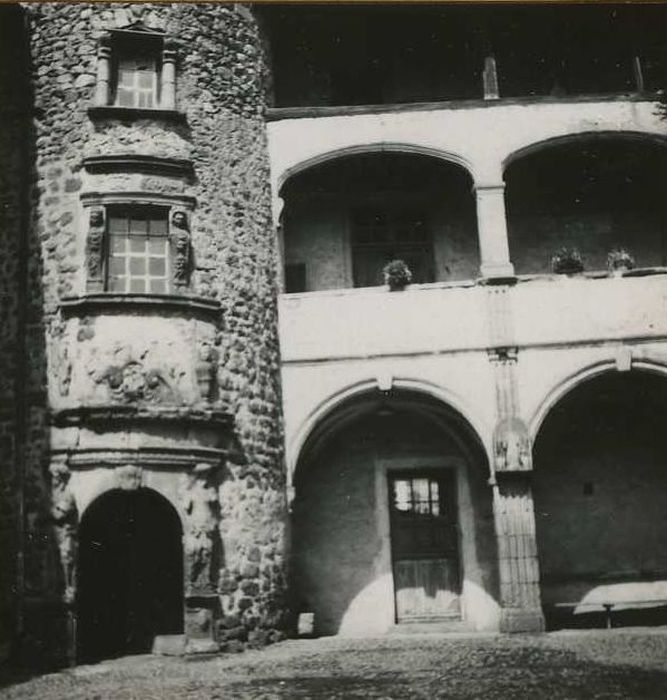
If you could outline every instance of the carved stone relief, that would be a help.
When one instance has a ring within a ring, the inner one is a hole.
[[[54,377],[58,392],[61,397],[66,397],[69,393],[72,376],[72,362],[69,356],[69,348],[65,331],[65,325],[58,316],[51,325],[51,341],[50,362],[52,366],[52,376]]]
[[[187,214],[183,209],[176,209],[172,211],[170,222],[170,231],[169,235],[172,252],[172,276],[173,282],[176,287],[182,287],[187,286],[189,280],[191,249],[191,239]]]
[[[69,487],[70,471],[66,463],[62,459],[51,462],[49,469],[51,477],[51,516],[59,552],[60,563],[64,581],[64,602],[73,603],[75,596],[76,584],[75,579],[77,544],[76,538],[78,515],[74,497]]]
[[[107,388],[107,399],[112,402],[125,403],[141,402],[158,404],[169,403],[180,403],[180,396],[172,381],[179,375],[173,368],[170,370],[153,360],[149,348],[138,352],[125,345],[114,348],[110,355],[104,352],[100,354],[94,353],[89,362],[88,372],[94,383]]]
[[[87,283],[87,289],[90,291],[100,291],[104,288],[103,263],[103,250],[105,227],[105,211],[103,207],[92,207],[89,211],[89,223],[86,253]]]
[[[212,400],[216,387],[218,356],[218,351],[209,342],[203,342],[198,349],[198,358],[195,370],[197,382],[201,399],[208,401]]]
[[[494,466],[496,472],[517,471],[528,471],[532,469],[531,443],[528,430],[523,421],[515,417],[500,420],[494,432]]]
[[[127,465],[116,467],[114,473],[117,488],[124,490],[136,490],[141,487],[143,478],[143,471],[141,467],[131,464],[127,464]]]
[[[215,474],[215,465],[203,463],[196,466],[191,474],[187,475],[184,499],[185,524],[184,541],[184,548],[186,568],[186,594],[206,595],[214,592],[213,573],[213,554],[219,518],[219,510],[218,493],[214,478]]]

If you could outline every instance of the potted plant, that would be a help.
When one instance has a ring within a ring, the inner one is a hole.
[[[608,253],[607,262],[608,270],[612,275],[619,276],[625,271],[633,269],[635,266],[635,259],[625,248],[615,248]]]
[[[573,275],[583,272],[584,268],[584,264],[583,259],[579,251],[573,247],[562,247],[552,256],[550,262],[552,271],[557,274]]]
[[[403,289],[412,281],[412,273],[405,261],[398,258],[387,263],[383,268],[383,275],[385,284],[389,286],[389,291],[398,291]]]

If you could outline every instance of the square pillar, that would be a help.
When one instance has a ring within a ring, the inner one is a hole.
[[[486,277],[510,277],[514,275],[514,269],[509,256],[509,250],[504,193],[505,183],[498,184],[476,184],[474,188],[476,196],[477,223],[481,262],[481,276]]]
[[[539,583],[539,573],[533,500],[529,474],[525,472],[506,472],[497,475],[498,480],[494,487],[494,518],[498,549],[501,606],[502,606],[500,626],[502,632],[542,632],[546,628],[541,607]]]

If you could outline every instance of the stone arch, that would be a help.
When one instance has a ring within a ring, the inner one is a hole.
[[[336,396],[314,423],[302,445],[292,482],[294,496],[292,503],[294,610],[314,613],[316,634],[370,634],[386,631],[392,624],[406,622],[410,616],[401,603],[406,578],[416,573],[397,568],[404,560],[394,548],[402,536],[397,533],[393,490],[398,480],[434,480],[440,493],[451,496],[449,511],[458,533],[455,548],[434,556],[443,573],[425,573],[430,583],[420,582],[416,588],[427,592],[426,599],[450,598],[452,609],[424,612],[425,616],[451,615],[469,629],[494,629],[497,624],[497,562],[487,450],[476,431],[458,410],[406,380],[361,382]],[[419,567],[419,552],[411,565]]]
[[[322,152],[288,166],[281,171],[276,178],[275,194],[280,195],[283,187],[288,180],[309,169],[343,157],[373,153],[400,153],[427,156],[448,162],[459,166],[466,170],[475,183],[476,179],[474,167],[470,160],[461,154],[440,149],[436,147],[406,142],[389,142],[379,141],[367,143],[350,145]]]
[[[294,167],[279,187],[274,202],[274,217],[278,218],[285,269],[285,290],[291,293],[383,285],[382,267],[392,259],[402,258],[412,270],[412,283],[426,283],[470,278],[477,273],[480,257],[472,173],[464,159],[428,147],[383,143],[352,146],[317,155]]]
[[[595,377],[615,371],[617,367],[617,358],[609,357],[588,365],[581,367],[565,376],[548,391],[533,413],[528,422],[532,443],[534,441],[547,415],[556,404],[578,386]],[[649,372],[662,376],[667,377],[667,365],[660,362],[648,359],[631,360],[632,368]]]
[[[526,274],[551,272],[550,259],[560,249],[577,249],[587,270],[606,270],[611,250],[623,249],[632,254],[638,267],[659,267],[665,265],[663,220],[664,210],[661,185],[667,165],[667,139],[664,135],[620,130],[602,130],[571,133],[525,145],[504,160],[505,193],[510,254],[517,273]]]
[[[355,402],[362,397],[371,393],[389,390],[405,390],[431,398],[449,407],[463,418],[471,427],[476,437],[484,448],[486,456],[490,463],[492,455],[492,429],[475,411],[463,397],[441,385],[421,379],[406,377],[393,377],[387,380],[380,376],[359,381],[341,388],[320,401],[301,421],[288,444],[287,457],[288,477],[291,483],[298,462],[302,454],[304,447],[311,437],[315,429],[320,425],[343,404]]]
[[[168,500],[153,489],[141,487],[131,489],[117,488],[106,491],[89,505],[79,521],[76,612],[77,616],[77,656],[82,661],[94,661],[119,655],[151,652],[157,636],[182,634],[184,630],[184,584],[183,529],[179,513]]]
[[[516,161],[524,157],[552,147],[567,145],[585,140],[600,140],[604,141],[619,140],[649,142],[661,147],[667,147],[667,136],[651,131],[612,130],[605,129],[601,130],[580,130],[569,133],[552,136],[522,145],[505,156],[502,161],[502,171],[504,175],[508,167]]]
[[[175,486],[181,478],[175,474],[172,480],[156,479],[151,479],[151,470],[135,464],[128,464],[123,466],[117,466],[112,468],[104,467],[99,468],[97,474],[91,474],[90,478],[79,478],[79,474],[85,474],[85,472],[72,471],[73,477],[72,489],[77,503],[80,521],[90,506],[98,499],[110,491],[120,489],[132,490],[146,487],[155,492],[167,501],[178,515],[182,527],[185,531],[187,524],[187,519],[183,507],[183,503],[177,497],[178,490]],[[173,488],[167,488],[171,483]]]
[[[606,606],[610,606],[615,624],[663,624],[667,616],[667,561],[661,544],[667,534],[667,519],[664,515],[667,504],[667,473],[663,467],[667,443],[660,420],[667,409],[667,374],[664,367],[640,361],[624,372],[614,371],[611,364],[602,362],[568,378],[554,395],[535,435],[533,487],[543,603],[548,626],[604,626]]]

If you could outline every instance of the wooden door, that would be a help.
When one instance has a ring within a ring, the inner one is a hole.
[[[391,536],[397,622],[428,620],[460,616],[460,586],[455,473],[450,469],[435,470],[416,470],[389,473]]]

